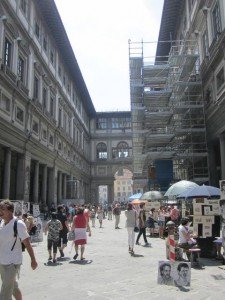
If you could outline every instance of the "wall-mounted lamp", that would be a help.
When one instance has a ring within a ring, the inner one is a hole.
[[[202,10],[205,15],[207,15],[208,11],[209,10],[207,6],[203,6]]]
[[[16,40],[18,44],[22,41],[22,38],[21,37],[17,37]]]
[[[6,15],[4,15],[0,17],[0,19],[2,22],[6,22],[8,18]]]

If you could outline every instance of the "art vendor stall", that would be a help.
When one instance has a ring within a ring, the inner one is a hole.
[[[189,215],[185,215],[190,219],[191,223],[191,227],[194,233],[198,236],[197,241],[199,246],[201,250],[201,257],[212,258],[216,256],[216,250],[215,246],[213,242],[217,237],[220,237],[220,199],[212,199],[202,198],[198,197],[200,198],[195,198],[191,200],[186,201],[186,206],[182,205],[184,210],[189,211]]]

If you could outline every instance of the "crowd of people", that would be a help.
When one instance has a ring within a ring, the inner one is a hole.
[[[74,236],[73,241],[75,252],[73,259],[77,260],[80,254],[80,260],[84,260],[85,245],[87,244],[87,236],[91,237],[93,228],[97,226],[102,229],[106,220],[111,221],[115,229],[120,229],[121,203],[112,204],[104,203],[97,205],[79,205],[70,204],[68,207],[64,205],[51,206],[48,213],[50,218],[46,223],[44,231],[47,236],[47,242],[48,262],[55,264],[57,261],[57,251],[62,259],[64,256],[64,250],[67,245],[69,232],[74,232]],[[30,241],[30,237],[35,230],[35,226],[33,217],[26,213],[22,215],[22,220],[18,220],[18,239],[15,239],[15,235],[8,235],[9,230],[13,231],[14,223],[16,218],[13,213],[14,208],[13,203],[8,200],[2,200],[0,203],[0,216],[1,220],[0,227],[0,271],[2,279],[2,286],[0,294],[0,299],[12,299],[4,295],[14,295],[15,299],[21,300],[22,298],[16,277],[19,271],[22,260],[21,244],[20,239],[24,243],[31,258],[31,268],[36,270],[37,264]],[[174,206],[160,206],[159,209],[151,208],[150,211],[146,211],[144,202],[137,205],[131,203],[127,203],[125,214],[126,221],[125,226],[127,230],[128,251],[131,255],[135,255],[134,246],[142,244],[141,238],[143,238],[144,246],[152,246],[147,237],[148,232],[150,238],[157,236],[163,239],[165,235],[166,222],[173,221],[178,230],[179,238],[178,242],[180,247],[186,250],[196,246],[196,241],[193,234],[189,229],[190,222],[188,218],[181,219],[181,214],[178,208]],[[190,285],[187,281],[188,266],[180,264],[177,273],[176,282],[170,277],[171,266],[165,264],[160,266],[161,281],[169,285],[172,279],[175,285]],[[15,241],[15,253],[8,250],[12,245]],[[6,268],[10,264],[17,266],[13,271]],[[157,223],[158,229],[157,233],[155,229]],[[194,261],[198,258],[194,256]]]

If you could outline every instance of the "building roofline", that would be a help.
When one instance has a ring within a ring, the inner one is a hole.
[[[156,61],[166,60],[165,59],[169,54],[171,46],[171,41],[174,41],[176,37],[176,29],[177,22],[179,18],[181,9],[184,4],[185,0],[164,0],[163,10],[162,13],[160,29],[158,39],[158,43],[156,53]]]
[[[67,68],[74,79],[79,94],[80,94],[81,98],[87,112],[91,117],[95,116],[96,112],[91,98],[85,82],[80,69],[73,50],[68,37],[54,0],[34,0],[50,30],[57,47],[62,56]]]

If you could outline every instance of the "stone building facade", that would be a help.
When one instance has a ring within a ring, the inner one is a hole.
[[[108,148],[115,147],[119,143],[110,141],[108,128],[107,131],[107,139],[96,125],[96,112],[64,28],[55,4],[53,0],[3,0],[0,4],[0,159],[0,198],[8,198],[16,200],[22,200],[47,205],[60,203],[64,199],[82,199],[86,202],[96,201],[98,183],[109,185],[111,189],[111,199],[113,199],[113,178],[116,167],[112,163],[112,150],[109,150],[109,165],[103,164],[100,155],[98,165],[95,147],[101,142],[106,144]],[[120,134],[111,133],[121,139]]]

